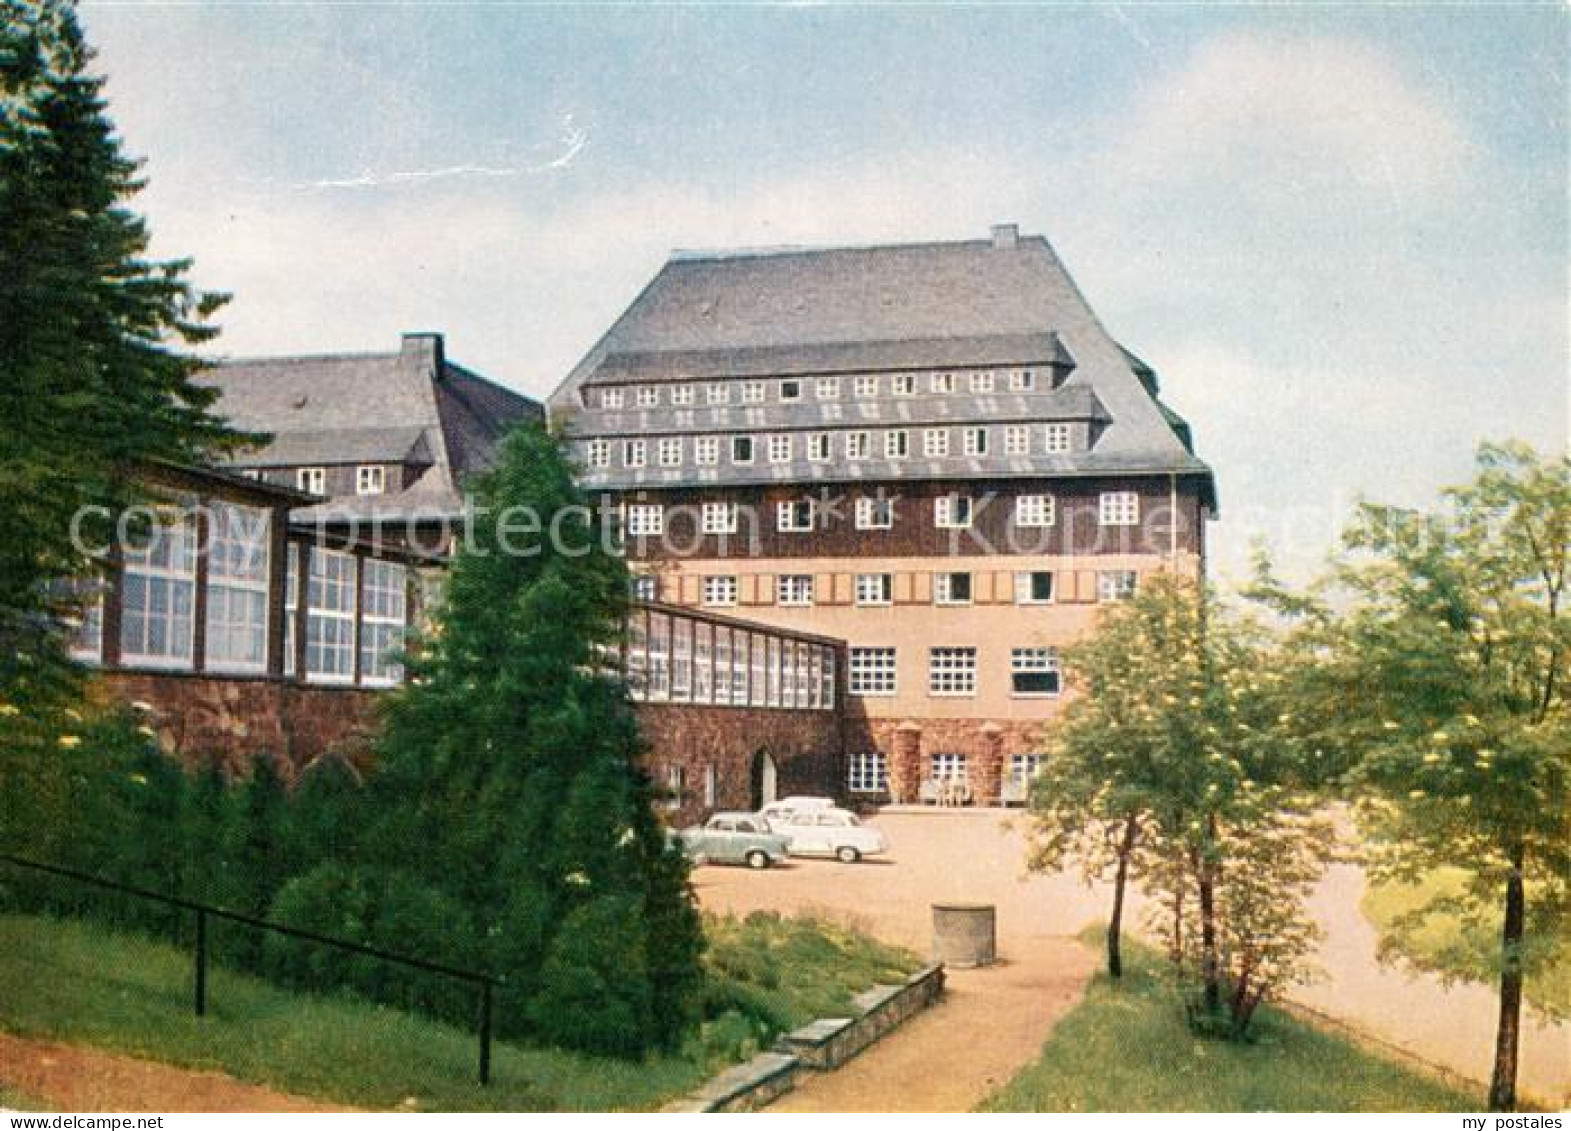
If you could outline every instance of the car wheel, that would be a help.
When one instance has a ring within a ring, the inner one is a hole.
[[[746,862],[749,867],[755,870],[767,869],[771,863],[769,855],[761,850],[752,850],[746,856]]]
[[[839,861],[849,864],[858,862],[861,857],[859,850],[851,846],[843,846],[836,851],[836,856]]]

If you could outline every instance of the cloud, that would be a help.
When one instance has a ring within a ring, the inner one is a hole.
[[[1182,182],[1232,195],[1239,189],[1325,191],[1375,197],[1407,207],[1450,198],[1465,184],[1479,148],[1464,126],[1432,94],[1415,84],[1383,53],[1356,41],[1335,38],[1238,33],[1219,36],[1198,48],[1177,75],[1158,85],[1138,102],[1120,142],[1109,154],[1111,170],[1139,184]]]

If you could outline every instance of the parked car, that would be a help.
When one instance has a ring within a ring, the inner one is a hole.
[[[888,851],[887,841],[876,828],[863,825],[855,814],[839,808],[819,808],[799,811],[778,822],[772,822],[771,827],[788,838],[789,854],[803,856],[832,856],[845,863],[854,863],[866,856],[879,855]]]
[[[759,815],[772,823],[785,820],[797,812],[814,811],[835,808],[835,802],[832,798],[810,796],[790,796],[767,804],[759,811]]]
[[[722,864],[742,864],[755,869],[764,869],[785,858],[789,841],[786,836],[771,831],[769,824],[754,814],[742,812],[724,812],[714,814],[702,825],[682,830],[679,836],[683,849],[690,858],[704,862]]]

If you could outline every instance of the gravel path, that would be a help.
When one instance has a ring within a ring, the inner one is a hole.
[[[61,1111],[172,1112],[325,1112],[354,1110],[260,1088],[217,1072],[192,1070],[82,1046],[27,1039],[0,1032],[0,1082]]]

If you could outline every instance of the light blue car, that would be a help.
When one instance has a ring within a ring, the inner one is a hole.
[[[768,823],[754,814],[743,812],[721,812],[713,815],[702,825],[682,830],[678,835],[684,851],[695,863],[742,864],[754,869],[765,869],[785,858],[789,841],[787,837],[771,832]]]

